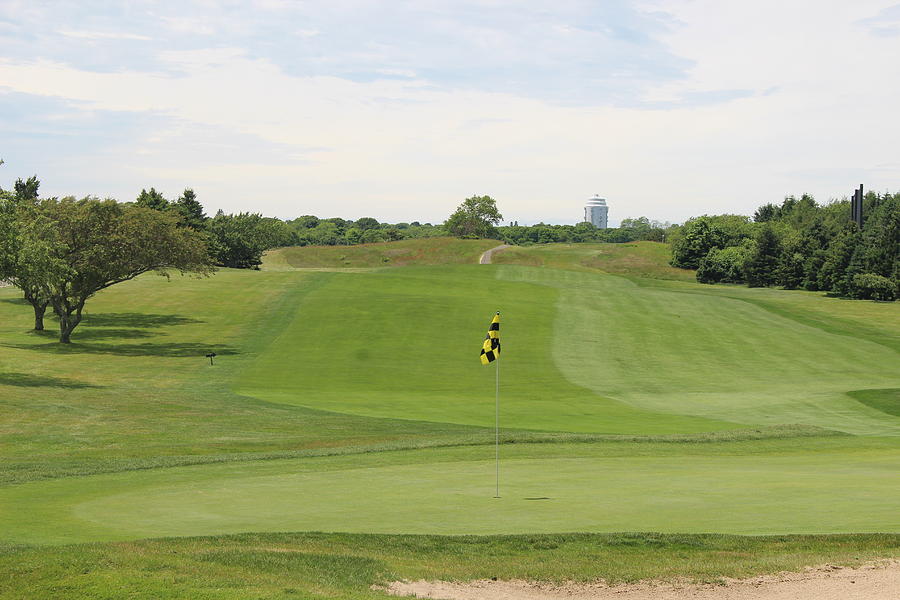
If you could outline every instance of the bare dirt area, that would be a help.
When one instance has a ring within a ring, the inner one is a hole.
[[[609,586],[604,583],[584,584],[571,583],[551,584],[521,581],[496,581],[486,580],[463,583],[437,582],[393,582],[387,591],[396,596],[450,600],[684,600],[900,600],[900,561],[892,560],[852,568],[827,565],[808,569],[799,573],[782,573],[739,580],[725,579],[722,584],[664,583],[647,582]]]

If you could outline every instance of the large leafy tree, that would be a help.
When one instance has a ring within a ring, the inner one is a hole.
[[[503,218],[499,212],[494,199],[489,196],[473,196],[464,200],[447,220],[445,226],[448,232],[458,237],[469,238],[480,238],[497,236],[495,226],[501,222]]]
[[[211,254],[217,265],[232,268],[258,268],[262,261],[262,255],[265,250],[280,246],[289,245],[294,242],[294,237],[289,227],[282,221],[272,218],[265,218],[258,214],[244,213],[233,215],[226,215],[221,212],[207,222]]]
[[[672,255],[671,264],[676,267],[697,269],[700,262],[713,248],[721,248],[726,245],[727,235],[712,218],[705,215],[687,221],[675,237],[672,243]]]
[[[33,228],[46,227],[45,223],[33,222],[33,213],[30,209],[34,207],[38,183],[28,186],[29,191],[22,186],[20,178],[16,183],[16,193],[0,190],[0,281],[6,281],[18,287],[23,293],[25,300],[32,305],[34,312],[34,330],[41,332],[44,328],[44,318],[49,301],[46,291],[41,284],[41,275],[48,266],[45,255],[26,256],[26,250],[37,248],[43,242],[25,239],[22,234],[23,227],[30,223]],[[36,182],[35,178],[29,178],[29,182]]]
[[[149,271],[167,274],[169,270],[206,274],[211,271],[206,245],[201,234],[188,228],[179,227],[175,216],[141,206],[121,204],[111,200],[63,198],[39,201],[28,209],[28,221],[20,221],[20,264],[36,265],[33,280],[42,290],[59,319],[60,343],[70,343],[72,333],[81,321],[85,304],[95,294],[101,290]]]

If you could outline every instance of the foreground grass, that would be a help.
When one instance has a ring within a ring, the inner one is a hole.
[[[711,583],[723,577],[746,577],[818,564],[857,565],[874,559],[900,556],[900,535],[879,534],[857,535],[750,537],[718,535],[608,534],[570,534],[506,536],[397,536],[306,533],[302,534],[257,534],[36,548],[0,546],[0,598],[155,599],[183,598],[210,599],[384,598],[386,594],[371,588],[397,579],[470,580],[487,578],[556,581],[593,581],[601,578],[611,583],[688,578]]]

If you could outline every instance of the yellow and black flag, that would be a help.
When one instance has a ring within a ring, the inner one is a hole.
[[[500,314],[498,311],[492,321],[482,347],[480,358],[482,364],[486,365],[498,358],[500,353],[499,327],[500,325]]]

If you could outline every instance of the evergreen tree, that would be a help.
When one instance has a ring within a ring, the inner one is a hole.
[[[17,202],[28,201],[32,201],[38,199],[38,190],[40,183],[35,174],[24,181],[20,178],[18,178],[14,185],[15,197]]]
[[[169,207],[178,215],[180,224],[198,231],[203,229],[208,218],[204,212],[203,206],[197,201],[195,192],[190,188],[186,188],[180,198]]]
[[[745,279],[750,287],[763,287],[770,286],[776,283],[776,271],[780,251],[778,238],[770,225],[766,224],[758,233],[755,240],[755,245],[745,266]]]
[[[155,190],[152,186],[149,191],[149,192],[143,188],[136,200],[136,205],[159,211],[164,211],[168,209],[169,203],[163,195]]]

